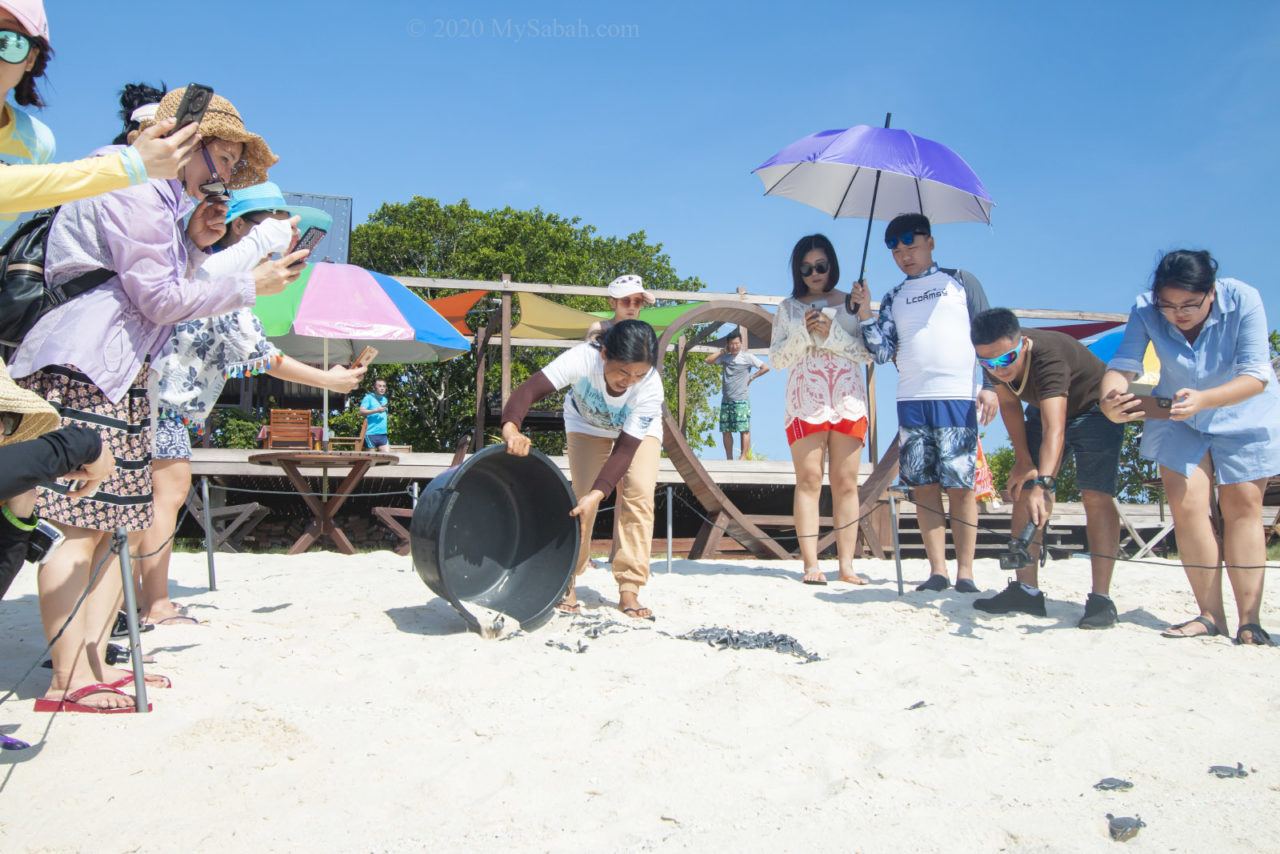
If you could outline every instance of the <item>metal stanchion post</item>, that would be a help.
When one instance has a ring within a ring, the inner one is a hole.
[[[202,485],[203,519],[205,534],[208,571],[208,584],[210,592],[216,590],[214,547],[214,533],[210,505],[210,496],[207,476],[202,476]]]
[[[127,532],[122,526],[115,531],[119,545],[119,559],[122,576],[124,596],[124,607],[130,642],[135,693],[135,708],[138,713],[147,712],[149,708],[146,692],[146,685],[138,622],[137,610]]]
[[[893,544],[895,564],[897,576],[898,595],[902,596],[904,592],[900,551],[899,528],[899,518],[897,510],[896,496],[894,492],[889,491],[889,501],[893,531]]]
[[[417,482],[411,483],[410,491],[412,502],[412,506],[415,510],[418,503],[420,492],[419,486]]]
[[[667,573],[670,573],[672,568],[672,548],[673,526],[673,489],[669,484],[666,488],[666,511],[667,531],[666,554]]]

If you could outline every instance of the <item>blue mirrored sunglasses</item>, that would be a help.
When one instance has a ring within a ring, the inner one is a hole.
[[[905,246],[913,246],[916,236],[930,236],[922,233],[917,232],[915,233],[909,233],[896,237],[890,237],[885,240],[886,246],[891,250],[895,249],[900,243]]]
[[[0,30],[0,60],[10,64],[17,64],[25,61],[29,56],[32,45],[30,40],[26,35],[10,30]]]
[[[1020,339],[1018,345],[1014,348],[992,359],[979,358],[978,360],[983,367],[989,370],[993,370],[1007,367],[1016,361],[1022,347],[1022,340]]]

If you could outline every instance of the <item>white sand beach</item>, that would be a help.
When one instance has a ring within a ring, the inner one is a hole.
[[[585,612],[505,640],[483,640],[421,582],[408,558],[382,554],[218,555],[218,591],[206,591],[204,555],[175,555],[173,593],[207,624],[160,627],[143,638],[174,687],[151,690],[151,715],[36,714],[31,701],[47,686],[47,670],[36,669],[0,709],[0,730],[34,744],[30,750],[0,752],[0,844],[5,852],[338,851],[762,851],[1081,852],[1113,850],[1105,815],[1140,816],[1145,824],[1128,851],[1280,851],[1280,740],[1273,735],[1280,706],[1280,650],[1234,647],[1228,639],[1166,641],[1157,629],[1190,616],[1191,597],[1180,567],[1121,565],[1113,588],[1123,623],[1110,632],[1077,631],[1089,571],[1083,560],[1053,562],[1043,572],[1050,616],[977,617],[968,595],[896,592],[892,561],[859,563],[871,586],[803,587],[798,563],[677,561],[670,575],[659,560],[643,599],[659,616],[654,622],[628,620],[611,607],[617,592],[607,571],[589,569],[581,589]],[[26,567],[0,608],[0,683],[16,683],[43,649],[32,568]],[[674,636],[708,626],[789,634],[822,659],[811,663],[769,650],[719,650]],[[978,584],[993,592],[1007,578],[991,560],[979,562]],[[1241,763],[1251,772],[1245,779],[1217,779],[1208,766]],[[1097,791],[1092,784],[1109,775],[1133,782],[1128,792]],[[1280,630],[1274,587],[1262,623]],[[924,578],[924,562],[910,561],[907,580]]]

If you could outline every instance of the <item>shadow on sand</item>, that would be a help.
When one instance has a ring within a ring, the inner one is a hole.
[[[388,609],[385,613],[391,618],[399,631],[428,636],[448,636],[468,633],[467,623],[443,598],[436,598],[423,605]]]

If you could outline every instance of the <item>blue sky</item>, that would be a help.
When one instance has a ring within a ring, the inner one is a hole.
[[[353,196],[356,225],[380,204],[417,194],[484,207],[542,207],[620,236],[640,229],[665,248],[681,275],[697,275],[715,291],[787,292],[789,248],[804,234],[821,231],[834,240],[847,277],[856,273],[866,223],[838,220],[793,201],[766,197],[750,170],[792,140],[814,131],[884,121],[950,145],[975,169],[996,201],[992,225],[956,224],[937,228],[938,261],[970,270],[983,281],[993,305],[1124,312],[1147,282],[1160,252],[1185,246],[1212,250],[1223,272],[1261,289],[1272,328],[1280,324],[1269,221],[1280,184],[1274,157],[1280,142],[1280,6],[1267,2],[983,3],[876,4],[814,2],[785,9],[757,3],[366,2],[174,4],[135,0],[122,8],[88,0],[47,0],[55,49],[43,118],[57,136],[60,160],[82,155],[117,133],[117,91],[125,81],[206,82],[229,97],[282,158],[270,176],[286,189]],[[779,370],[754,385],[756,447],[773,459],[789,458],[780,424],[774,424],[784,380]],[[867,272],[877,298],[900,279],[876,227]],[[893,382],[880,383],[880,408],[886,427],[893,422]],[[992,449],[1005,441],[997,425],[984,443]]]

